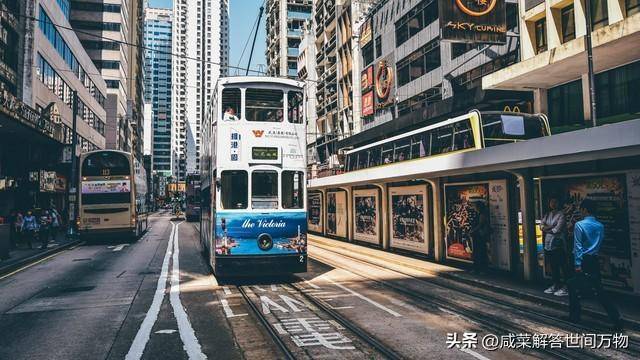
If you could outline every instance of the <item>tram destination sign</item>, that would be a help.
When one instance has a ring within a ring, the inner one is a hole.
[[[506,20],[506,9],[505,0],[449,0],[439,2],[439,16],[441,27],[441,39],[447,41],[469,43],[505,44],[507,31]]]
[[[276,147],[253,147],[252,150],[252,159],[257,160],[277,160],[278,158],[278,148]]]

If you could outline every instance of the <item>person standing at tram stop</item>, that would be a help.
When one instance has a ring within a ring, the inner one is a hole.
[[[472,207],[475,212],[475,216],[470,217],[471,226],[470,233],[472,240],[473,251],[472,254],[474,265],[474,270],[482,275],[485,271],[486,272],[488,264],[487,245],[490,235],[490,227],[487,209],[483,202],[471,202]]]
[[[567,296],[568,292],[565,283],[568,278],[568,259],[565,251],[566,235],[566,221],[563,213],[560,209],[559,202],[556,197],[551,197],[548,204],[549,210],[542,218],[540,226],[544,236],[544,257],[549,260],[551,271],[553,284],[543,292],[549,294],[553,294],[557,296]]]
[[[593,291],[597,299],[606,311],[615,331],[621,331],[623,326],[618,309],[603,290],[601,279],[600,267],[598,256],[604,237],[604,225],[596,219],[594,211],[596,206],[592,199],[584,199],[580,205],[579,209],[584,219],[575,224],[574,229],[574,255],[575,275],[569,282],[569,320],[573,322],[580,322],[581,312],[580,295],[590,291]]]
[[[23,220],[21,231],[25,240],[26,240],[29,249],[33,249],[32,243],[36,233],[37,233],[39,227],[38,225],[38,221],[33,214],[31,210],[29,210]]]
[[[48,210],[44,210],[39,219],[40,225],[39,234],[39,238],[41,242],[41,250],[47,249],[50,234],[50,230],[52,222],[51,217]]]

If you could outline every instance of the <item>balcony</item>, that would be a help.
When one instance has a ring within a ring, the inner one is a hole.
[[[299,49],[297,48],[293,48],[289,47],[288,49],[287,47],[287,55],[291,57],[298,57],[299,53]]]
[[[311,13],[309,12],[293,11],[289,10],[288,12],[287,10],[287,18],[290,19],[297,19],[306,20],[311,18]]]

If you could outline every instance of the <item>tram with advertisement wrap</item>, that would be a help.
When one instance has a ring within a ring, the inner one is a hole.
[[[220,79],[212,95],[211,106],[202,130],[201,175],[201,242],[209,263],[217,276],[239,276],[266,275],[305,272],[307,267],[306,158],[306,130],[303,112],[303,83],[288,79],[264,77],[233,77]]]
[[[148,227],[147,210],[147,193],[146,172],[142,164],[130,153],[114,150],[99,150],[85,153],[80,156],[79,186],[80,190],[77,225],[80,236],[86,240],[94,238],[99,235],[105,235],[136,240]]]

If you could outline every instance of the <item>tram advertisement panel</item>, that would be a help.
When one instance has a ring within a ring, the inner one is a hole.
[[[221,211],[216,213],[216,256],[241,255],[269,255],[306,253],[306,212],[275,212],[267,214]],[[268,235],[267,240],[259,241],[264,234]]]
[[[489,222],[488,206],[489,202],[489,193],[488,184],[445,185],[445,210],[446,214],[445,223],[446,253],[447,258],[468,262],[473,262],[473,236],[487,236],[486,232],[479,229],[481,225],[481,217],[485,217],[486,221]],[[481,239],[481,243],[487,244],[486,239]],[[487,251],[488,255],[492,251]]]
[[[308,193],[308,227],[309,231],[322,232],[322,193],[315,193],[311,192],[313,193]]]
[[[355,220],[354,239],[369,242],[376,244],[379,244],[379,225],[378,221],[379,217],[378,206],[378,191],[374,189],[368,190],[358,190],[354,191],[354,197],[353,201],[354,207]]]
[[[429,252],[428,238],[427,234],[428,228],[428,218],[426,213],[427,201],[427,191],[426,186],[410,186],[408,187],[396,187],[389,190],[390,198],[392,233],[390,245],[397,248],[425,253]]]
[[[633,290],[631,274],[631,254],[629,234],[629,217],[627,205],[626,178],[624,174],[615,175],[546,179],[542,181],[542,188],[543,204],[547,204],[549,196],[558,196],[562,202],[568,231],[567,235],[569,251],[573,250],[573,229],[576,222],[582,219],[579,208],[581,201],[588,198],[594,201],[596,205],[595,215],[605,228],[605,237],[599,253],[603,284],[620,289],[629,291]]]
[[[346,238],[347,234],[347,224],[346,220],[347,216],[346,197],[346,192],[327,192],[327,234],[339,237]]]

